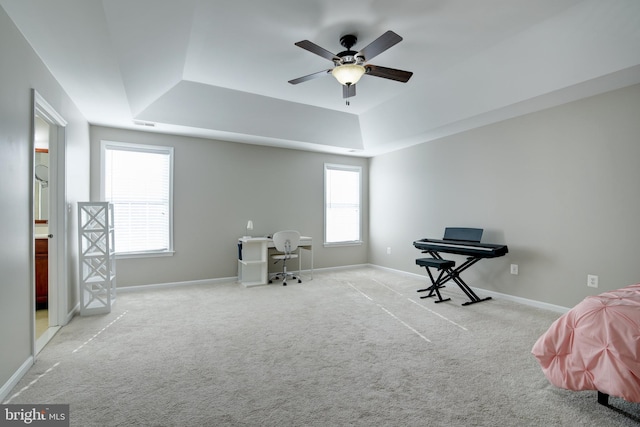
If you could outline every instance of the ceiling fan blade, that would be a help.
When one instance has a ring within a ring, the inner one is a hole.
[[[323,48],[308,40],[305,40],[295,43],[295,45],[311,52],[322,57],[332,61],[337,58],[336,55]]]
[[[314,73],[301,77],[288,81],[289,83],[294,85],[297,84],[310,80],[317,78],[322,77],[330,73],[331,73],[332,69],[329,69],[325,70]]]
[[[347,99],[356,95],[356,89],[355,84],[350,84],[352,85],[343,85],[343,98]]]
[[[365,66],[366,70],[366,74],[373,76],[378,77],[389,79],[400,82],[405,83],[410,79],[413,74],[413,72],[406,71],[384,67],[368,64]]]
[[[366,61],[368,61],[403,40],[403,38],[397,34],[392,31],[388,31],[368,45],[359,52],[364,57]]]

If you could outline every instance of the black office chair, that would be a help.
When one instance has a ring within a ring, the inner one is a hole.
[[[269,281],[270,284],[275,280],[282,278],[283,287],[287,285],[286,280],[289,277],[301,283],[301,279],[293,274],[287,272],[286,261],[292,259],[297,259],[299,256],[297,252],[300,239],[300,235],[298,231],[292,230],[274,232],[273,239],[275,249],[280,253],[272,255],[272,259],[274,259],[276,264],[281,261],[283,262],[283,270],[272,277]]]

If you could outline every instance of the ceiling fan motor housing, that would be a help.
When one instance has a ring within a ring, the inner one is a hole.
[[[348,34],[340,37],[340,44],[347,49],[337,54],[334,62],[336,66],[350,64],[364,65],[365,61],[364,56],[358,54],[358,52],[351,50],[351,47],[355,45],[357,41],[357,37],[354,35]]]
[[[343,36],[340,39],[340,44],[348,50],[357,43],[357,39],[356,35],[348,34]]]

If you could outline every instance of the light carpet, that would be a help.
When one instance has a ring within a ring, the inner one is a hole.
[[[250,288],[234,283],[190,286],[120,293],[110,315],[73,318],[52,340],[4,403],[69,403],[71,426],[605,426],[634,426],[640,414],[639,406],[611,397],[611,404],[629,413],[631,417],[596,403],[596,392],[575,392],[558,389],[548,383],[530,352],[533,344],[560,314],[497,298],[463,307],[466,297],[450,284],[442,292],[453,300],[435,305],[432,299],[420,299],[416,289],[424,287],[429,280],[373,268],[316,272],[314,279],[282,286],[278,284]]]

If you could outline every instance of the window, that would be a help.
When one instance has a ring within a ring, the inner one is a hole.
[[[142,256],[173,254],[172,224],[173,148],[102,141],[101,146],[101,191],[102,200],[112,202],[114,209],[115,251],[117,255]]]
[[[329,244],[352,243],[360,243],[361,239],[361,167],[330,164],[325,164],[325,243]]]

